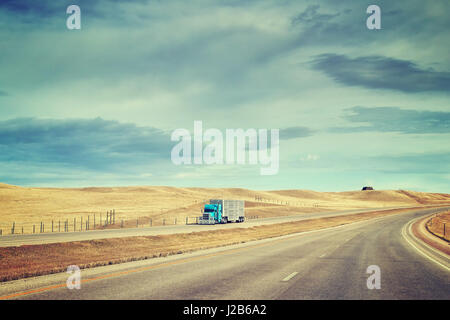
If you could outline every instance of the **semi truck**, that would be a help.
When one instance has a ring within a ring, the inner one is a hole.
[[[241,223],[239,222],[244,222],[245,218],[244,208],[245,206],[244,200],[235,200],[215,199],[211,199],[209,203],[204,205],[203,215],[199,217],[198,222],[200,224],[214,224],[234,222]]]

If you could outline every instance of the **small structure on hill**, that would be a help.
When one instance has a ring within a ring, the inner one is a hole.
[[[373,190],[374,190],[373,187],[369,186],[364,186],[362,189],[362,191]]]

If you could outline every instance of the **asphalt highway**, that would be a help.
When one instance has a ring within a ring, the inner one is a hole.
[[[223,228],[235,228],[237,227],[244,228],[261,225],[296,221],[309,219],[360,213],[380,210],[391,209],[384,207],[383,208],[351,210],[327,212],[323,212],[307,213],[290,216],[286,216],[256,219],[247,220],[243,223],[231,223],[224,225],[197,225],[193,224],[185,225],[173,225],[149,227],[98,230],[74,232],[23,234],[6,235],[0,236],[0,247],[40,244],[65,242],[112,238],[136,236],[144,236],[192,232],[199,231],[215,230]]]
[[[83,270],[81,288],[69,290],[65,285],[68,274],[59,274],[0,284],[0,296],[19,299],[239,299],[393,299],[450,299],[450,258],[442,255],[439,263],[419,250],[411,239],[407,226],[414,219],[444,209],[422,209],[332,228],[307,232],[299,234],[169,257]],[[372,273],[367,273],[368,267],[375,265],[380,269],[380,289],[369,289],[366,282]]]

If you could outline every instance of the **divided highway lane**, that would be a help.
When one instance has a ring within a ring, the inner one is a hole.
[[[314,231],[296,235],[264,240],[226,248],[220,248],[197,253],[140,262],[138,270],[136,264],[103,267],[100,274],[90,275],[88,270],[82,272],[83,281],[80,290],[70,290],[65,287],[51,288],[32,294],[22,294],[15,297],[21,299],[293,299],[450,299],[450,272],[417,252],[402,236],[402,227],[414,218],[436,212],[438,209],[425,209],[418,211],[405,213],[342,226],[330,229]],[[366,272],[369,265],[378,265],[381,271],[381,289],[368,290],[366,283],[369,276]],[[0,287],[0,296],[13,289],[6,284]],[[33,289],[31,280],[28,285],[28,290]]]
[[[55,233],[29,234],[22,235],[20,234],[0,236],[0,247],[52,243],[76,241],[135,236],[144,236],[192,232],[199,231],[216,230],[222,228],[234,228],[239,227],[243,228],[261,225],[296,221],[314,218],[318,218],[366,212],[389,209],[392,208],[377,208],[375,209],[367,209],[339,211],[315,213],[307,213],[291,216],[274,217],[248,220],[243,223],[232,223],[225,225],[176,225],[118,229],[98,230],[77,232]]]

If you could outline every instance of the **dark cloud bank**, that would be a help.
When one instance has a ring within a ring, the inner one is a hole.
[[[388,89],[401,91],[409,93],[433,91],[450,92],[450,72],[441,72],[433,70],[425,70],[420,68],[414,63],[410,61],[396,59],[380,56],[367,56],[354,58],[350,58],[344,55],[330,54],[323,54],[315,57],[312,62],[315,69],[323,72],[339,83],[350,86],[359,86],[372,89]]]
[[[98,170],[106,169],[124,164],[148,163],[170,155],[170,135],[158,129],[150,127],[139,127],[133,124],[125,124],[114,121],[109,121],[101,119],[44,120],[31,118],[19,118],[0,122],[0,161],[15,161],[35,163],[55,163]]]

